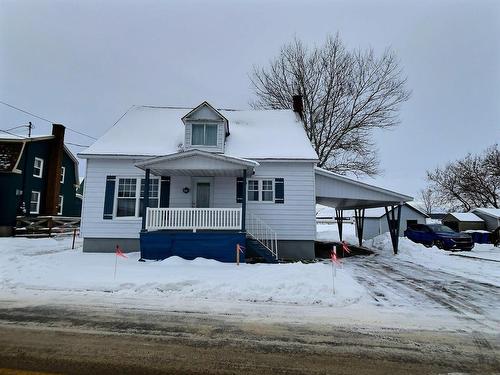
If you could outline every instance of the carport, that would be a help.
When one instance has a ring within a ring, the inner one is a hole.
[[[362,242],[365,211],[368,208],[385,207],[386,215],[394,252],[397,255],[399,238],[399,226],[401,218],[401,206],[406,202],[413,200],[412,197],[368,184],[316,167],[315,169],[316,203],[335,208],[336,212],[336,220],[338,225],[340,240],[342,240],[342,230],[344,215],[343,217],[344,210],[354,210],[354,214],[359,246],[362,246]]]

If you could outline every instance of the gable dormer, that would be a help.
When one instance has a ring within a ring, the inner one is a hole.
[[[197,149],[210,152],[224,153],[225,139],[229,134],[229,125],[227,119],[218,111],[207,102],[205,101],[185,115],[182,119],[185,126],[185,138],[184,145],[186,150]]]

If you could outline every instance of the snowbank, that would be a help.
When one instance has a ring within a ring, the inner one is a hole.
[[[332,294],[332,271],[330,263],[249,264],[234,265],[201,258],[190,261],[175,257],[158,262],[138,262],[139,253],[128,254],[129,259],[115,258],[114,254],[83,253],[80,246],[75,250],[71,250],[71,239],[46,239],[0,238],[0,289],[17,290],[25,289],[42,291],[46,290],[69,291],[76,293],[111,293],[124,296],[143,296],[179,297],[191,299],[207,299],[217,301],[238,301],[280,303],[285,304],[343,306],[354,303],[364,295],[364,289],[343,269],[337,270],[336,283],[336,295]],[[114,277],[114,264],[118,260],[116,279]]]

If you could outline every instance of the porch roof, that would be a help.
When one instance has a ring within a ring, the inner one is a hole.
[[[339,209],[351,209],[374,208],[401,204],[413,200],[412,197],[345,177],[318,167],[315,168],[316,184],[316,203]]]
[[[180,152],[173,154],[156,157],[144,160],[135,164],[139,168],[143,170],[149,169],[154,174],[160,176],[171,176],[175,175],[192,176],[242,176],[246,168],[248,175],[252,175],[254,168],[260,164],[256,161],[198,150],[192,150],[184,152]]]

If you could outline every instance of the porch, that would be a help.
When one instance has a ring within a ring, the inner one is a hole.
[[[260,247],[275,260],[277,259],[277,233],[247,210],[246,194],[247,176],[253,175],[257,162],[196,150],[154,158],[135,164],[145,171],[142,213],[142,224],[140,238],[141,256],[145,259],[162,259],[175,255],[188,259],[203,257],[228,262],[235,261],[237,244],[243,248],[247,246],[247,236],[257,241]],[[159,178],[168,182],[168,187],[162,185],[162,189],[168,188],[168,199],[164,199],[163,206],[158,201],[158,192],[151,190],[152,181]],[[244,261],[244,253],[239,260]]]

